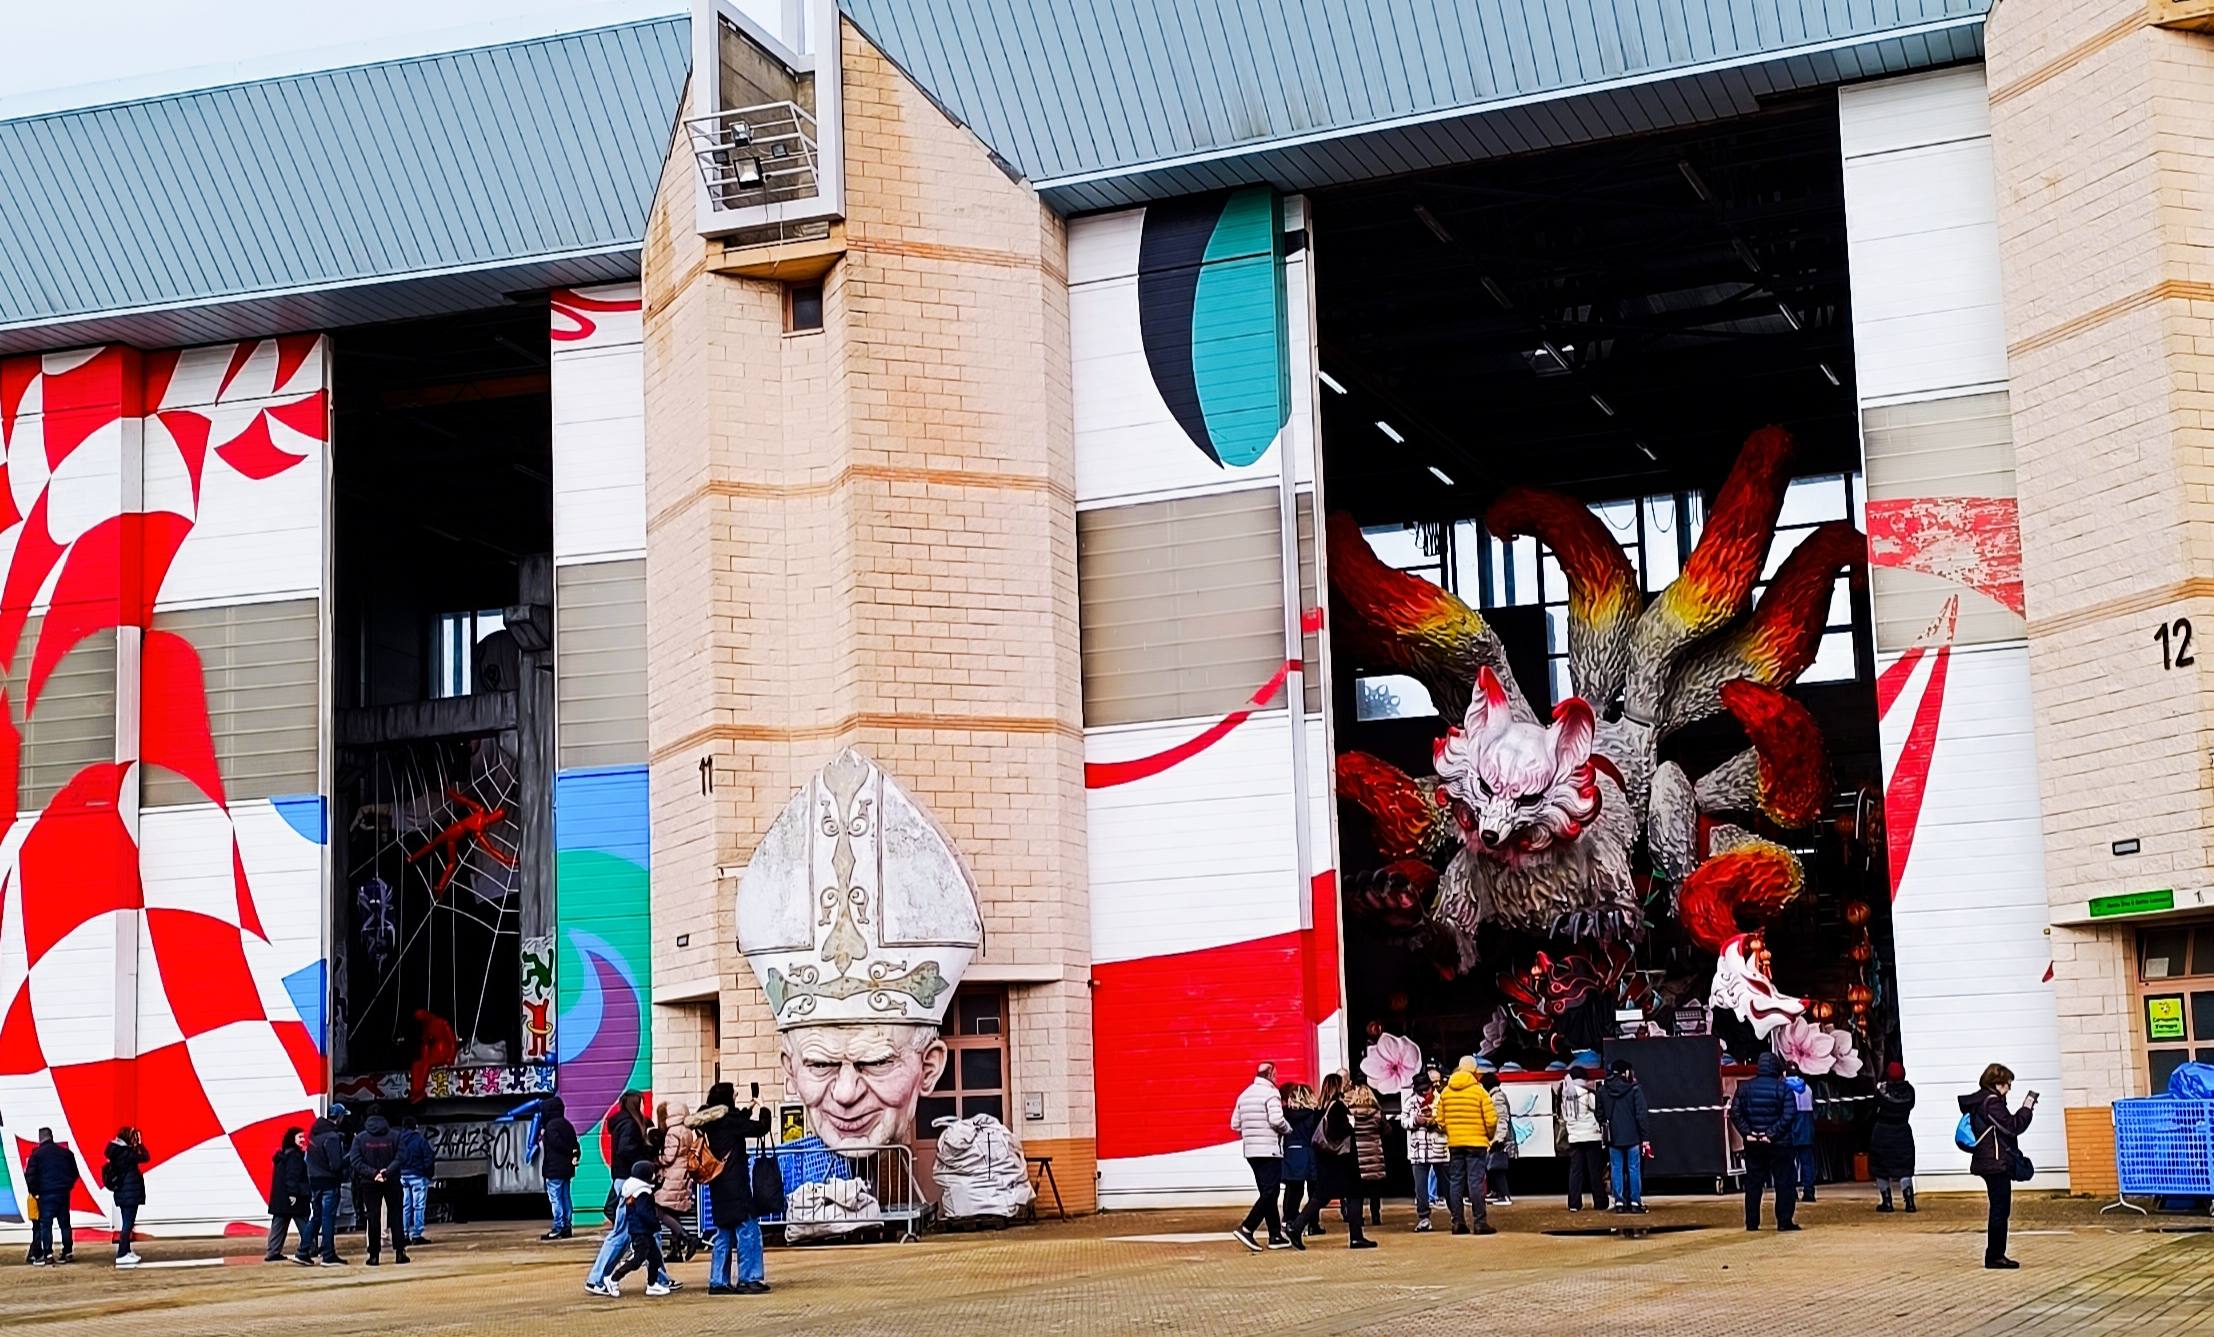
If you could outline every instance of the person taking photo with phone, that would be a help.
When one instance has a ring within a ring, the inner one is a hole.
[[[1985,1181],[1989,1205],[1984,1266],[1988,1269],[2015,1269],[2021,1265],[2006,1254],[2013,1182],[2029,1179],[2033,1169],[2019,1150],[2018,1138],[2029,1126],[2040,1095],[2030,1090],[2018,1109],[2010,1111],[2006,1105],[2015,1074],[2002,1064],[1992,1063],[1982,1073],[1977,1091],[1958,1097],[1958,1104],[1969,1124],[1971,1171]]]

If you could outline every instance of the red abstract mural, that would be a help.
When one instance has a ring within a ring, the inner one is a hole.
[[[11,845],[0,865],[0,957],[0,1091],[14,1130],[52,1118],[87,1170],[76,1207],[97,1215],[105,1198],[89,1171],[120,1124],[139,1125],[150,1153],[150,1200],[162,1190],[164,1166],[193,1162],[191,1185],[237,1185],[204,1208],[239,1214],[247,1181],[260,1186],[282,1127],[306,1123],[323,1078],[318,1039],[283,1000],[217,757],[203,663],[189,640],[154,626],[153,610],[187,542],[204,522],[202,481],[217,468],[256,485],[309,463],[328,440],[320,335],[299,335],[208,350],[146,354],[117,347],[0,360],[0,560],[0,665],[24,685],[17,701],[0,692],[0,814]],[[118,739],[114,758],[86,765],[26,821],[19,743],[47,705],[45,690],[73,648],[115,631],[118,682],[139,684],[140,729]],[[152,765],[187,780],[228,826],[228,849],[210,848],[209,867],[191,870],[194,904],[150,903],[142,870],[137,770]],[[89,966],[140,961],[135,1015],[100,1020],[85,994]],[[178,509],[130,503],[155,474],[180,478]],[[235,1080],[238,1073],[282,1074],[280,1082]]]

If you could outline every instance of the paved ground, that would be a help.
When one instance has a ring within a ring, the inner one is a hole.
[[[682,1334],[720,1332],[979,1334],[1286,1334],[1589,1331],[1710,1337],[1835,1329],[1891,1337],[2214,1332],[2214,1237],[2189,1218],[2100,1217],[2095,1203],[2028,1197],[2017,1203],[2016,1273],[1981,1270],[1981,1199],[1924,1196],[1922,1214],[1875,1215],[1869,1196],[1847,1192],[1802,1210],[1803,1233],[1746,1235],[1733,1201],[1698,1198],[1657,1202],[1646,1240],[1548,1232],[1601,1228],[1616,1219],[1525,1199],[1495,1214],[1505,1233],[1487,1239],[1411,1234],[1408,1203],[1386,1203],[1381,1249],[1352,1253],[1335,1232],[1307,1254],[1249,1255],[1223,1234],[1235,1212],[1125,1213],[983,1234],[937,1235],[919,1244],[770,1250],[771,1296],[706,1297],[704,1259],[677,1270],[689,1288],[669,1298],[645,1299],[633,1277],[619,1302],[581,1293],[592,1244],[536,1245],[519,1225],[450,1228],[408,1268],[359,1266],[359,1237],[345,1241],[356,1266],[315,1271],[258,1264],[258,1249],[214,1264],[226,1245],[155,1242],[140,1249],[152,1261],[193,1264],[120,1273],[92,1261],[63,1271],[0,1267],[0,1332],[340,1336],[344,1334]]]

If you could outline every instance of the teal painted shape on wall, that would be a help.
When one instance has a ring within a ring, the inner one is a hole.
[[[1242,468],[1262,459],[1288,419],[1290,396],[1281,204],[1272,190],[1259,187],[1149,206],[1142,223],[1137,291],[1139,329],[1153,383],[1179,427],[1200,451],[1220,466]]]
[[[1250,189],[1232,194],[1208,241],[1194,295],[1191,338],[1193,377],[1207,430],[1222,464],[1241,468],[1261,459],[1288,419],[1287,345],[1279,202],[1272,190]]]

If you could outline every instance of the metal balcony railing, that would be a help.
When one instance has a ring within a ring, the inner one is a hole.
[[[725,110],[684,122],[709,196],[723,210],[809,199],[820,190],[815,118],[794,102],[783,101]]]

